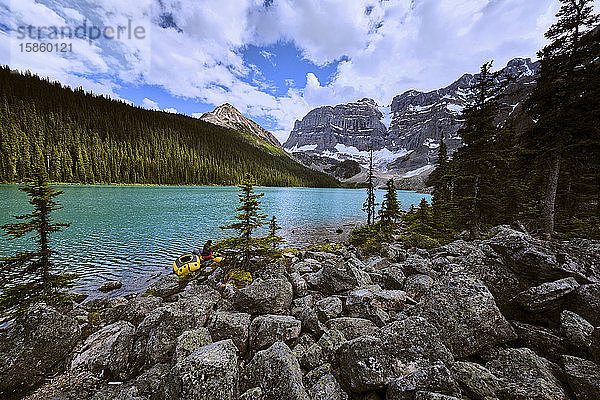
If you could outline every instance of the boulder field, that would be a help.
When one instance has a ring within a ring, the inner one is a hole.
[[[236,400],[435,400],[600,400],[600,242],[588,240],[557,242],[543,241],[507,227],[496,227],[485,240],[455,242],[430,250],[404,248],[401,242],[386,245],[382,256],[365,257],[349,245],[334,253],[298,251],[256,270],[254,283],[239,290],[220,282],[218,270],[204,281],[194,280],[184,285],[172,276],[163,277],[144,295],[95,299],[61,312],[43,304],[37,304],[0,331],[0,399],[109,400]]]

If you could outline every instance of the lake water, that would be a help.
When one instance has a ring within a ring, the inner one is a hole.
[[[217,228],[232,222],[238,202],[239,189],[234,187],[118,186],[91,186],[55,186],[65,193],[58,197],[64,208],[52,214],[57,222],[71,222],[70,227],[52,236],[52,248],[58,252],[54,259],[58,265],[69,266],[69,270],[80,273],[78,292],[93,294],[100,283],[106,280],[119,279],[124,283],[119,293],[127,293],[145,286],[157,274],[170,272],[173,260],[199,246],[209,239],[218,239],[234,233]],[[280,188],[256,187],[255,191],[265,193],[262,199],[262,211],[270,216],[275,215],[283,229],[279,232],[287,241],[287,247],[300,246],[317,231],[326,231],[334,235],[337,228],[343,228],[346,233],[352,224],[364,221],[366,215],[360,210],[367,194],[363,189]],[[25,214],[31,210],[26,194],[18,190],[18,185],[0,185],[0,225],[17,221],[10,216]],[[0,240],[0,257],[8,256],[19,250],[30,249],[33,241],[31,237],[17,240]],[[398,197],[404,209],[426,197],[430,201],[430,196],[408,191],[398,191]],[[377,190],[377,202],[381,203],[384,191]]]

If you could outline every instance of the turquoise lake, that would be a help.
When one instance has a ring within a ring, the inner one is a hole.
[[[119,279],[124,283],[120,293],[126,293],[145,286],[149,280],[161,273],[170,273],[173,259],[200,246],[208,239],[219,239],[234,233],[217,228],[233,221],[237,205],[239,189],[235,187],[123,186],[54,186],[65,193],[57,198],[65,208],[53,214],[55,221],[72,223],[69,228],[52,236],[52,248],[58,252],[54,257],[55,264],[80,274],[78,292],[93,294],[104,280]],[[254,191],[266,194],[261,198],[263,212],[270,216],[275,215],[283,228],[280,233],[287,241],[287,246],[296,247],[311,241],[320,242],[326,237],[320,232],[328,232],[335,239],[336,229],[342,228],[346,234],[353,224],[364,221],[366,215],[361,211],[366,195],[365,189],[283,188],[258,187]],[[11,216],[25,214],[31,210],[26,194],[18,190],[18,185],[0,185],[0,224],[17,221]],[[33,236],[26,239],[12,240],[0,240],[0,257],[5,257],[17,251],[32,248]],[[407,191],[398,191],[398,198],[405,210],[425,197],[429,202],[431,196]],[[381,202],[384,192],[377,190],[377,203]]]

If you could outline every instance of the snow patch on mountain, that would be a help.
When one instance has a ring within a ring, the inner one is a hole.
[[[390,127],[393,115],[392,116],[391,110],[391,106],[381,107],[382,106],[378,107],[380,112],[384,115],[381,121],[388,130]]]
[[[408,178],[420,175],[425,173],[435,168],[435,165],[431,165],[429,164],[424,166],[417,169],[406,172],[402,177],[404,178]]]
[[[315,144],[313,145],[295,146],[291,148],[287,149],[287,147],[285,150],[290,153],[298,152],[302,152],[313,151],[317,148],[317,145]]]

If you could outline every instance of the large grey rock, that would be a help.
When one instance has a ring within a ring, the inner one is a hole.
[[[600,364],[600,328],[596,328],[593,333],[591,339],[591,343],[590,350],[596,362],[596,363]]]
[[[559,335],[558,333],[546,328],[515,321],[511,322],[518,337],[518,341],[519,345],[532,349],[537,354],[555,362],[556,362],[560,359],[560,355],[567,353],[567,340]]]
[[[426,295],[434,284],[434,280],[430,276],[422,274],[415,274],[417,275],[412,275],[407,278],[404,283],[404,290],[407,294],[407,295],[416,300],[420,300],[422,296]]]
[[[551,242],[536,239],[522,232],[504,226],[498,228],[495,236],[486,241],[503,259],[520,280],[525,280],[534,285],[539,285],[545,282],[554,281],[570,277],[575,277],[584,282],[588,280],[581,270],[583,266],[578,258],[574,258],[559,245],[555,245]]]
[[[8,397],[11,392],[23,392],[38,384],[43,378],[47,371],[61,363],[79,340],[80,334],[79,326],[76,320],[60,313],[54,309],[44,304],[38,304],[31,307],[12,324],[6,329],[0,331],[0,397]]]
[[[483,245],[476,248],[466,247],[471,250],[466,254],[455,259],[461,269],[470,274],[480,279],[492,294],[498,306],[506,316],[514,313],[515,304],[514,295],[531,287],[526,280],[522,281],[512,269],[510,262],[506,262],[500,255],[496,254],[489,245]]]
[[[403,244],[392,243],[394,244],[383,245],[381,252],[389,259],[393,262],[402,262],[406,260],[408,256]]]
[[[171,366],[168,364],[156,364],[136,378],[134,386],[136,389],[137,395],[144,399],[153,400],[169,400],[178,397],[178,386],[176,381],[171,374]]]
[[[414,313],[427,319],[443,333],[442,340],[455,356],[461,358],[474,354],[487,347],[502,344],[517,338],[511,326],[506,320],[496,305],[493,297],[484,284],[474,277],[459,270],[450,269],[438,280],[415,308]]]
[[[115,379],[122,380],[128,378],[132,372],[129,363],[129,358],[132,348],[134,338],[135,328],[131,323],[124,321],[120,321],[105,327],[91,335],[86,340],[82,349],[73,360],[70,368],[75,370],[84,368],[96,373]]]
[[[149,291],[154,296],[163,298],[168,297],[179,292],[180,288],[180,280],[178,276],[174,274],[169,274],[160,278],[150,286]]]
[[[231,340],[225,340],[200,348],[173,367],[174,375],[179,383],[180,399],[185,400],[194,400],[198,399],[207,400],[233,400],[238,398],[238,365],[237,348]]]
[[[179,318],[183,318],[187,317],[192,324],[196,327],[203,326],[214,307],[221,299],[221,295],[215,290],[207,286],[196,283],[198,281],[194,281],[186,287],[184,292],[178,294],[178,300],[168,305],[174,315]]]
[[[114,280],[112,281],[107,281],[102,284],[98,289],[100,291],[106,293],[114,290],[119,289],[122,287],[122,282],[119,280]]]
[[[569,299],[569,307],[578,314],[583,317],[595,326],[600,326],[600,283],[593,284],[588,284],[579,286]]]
[[[305,279],[298,273],[294,271],[294,273],[289,274],[289,280],[293,287],[294,297],[302,297],[307,295],[308,285]]]
[[[145,296],[143,297],[139,297],[132,300],[128,303],[122,315],[121,314],[121,319],[128,321],[137,326],[149,313],[160,306],[163,300],[159,297],[151,296]]]
[[[312,370],[322,365],[327,363],[328,365],[335,364],[337,365],[337,350],[347,341],[341,332],[334,329],[330,329],[321,336],[317,342],[311,345],[303,351],[299,358],[301,366],[309,370]]]
[[[322,348],[323,354],[327,357],[329,361],[333,363],[337,352],[344,343],[346,343],[346,339],[341,331],[333,329],[328,329],[319,339],[316,344]]]
[[[207,326],[214,341],[218,341],[230,339],[235,343],[241,354],[245,353],[247,348],[249,336],[249,329],[251,321],[251,314],[234,312],[218,311],[213,313],[212,313],[207,322]]]
[[[362,336],[373,334],[379,328],[372,321],[363,318],[342,317],[329,320],[326,325],[330,329],[335,329],[341,332],[346,339],[350,340]]]
[[[176,343],[175,358],[176,362],[182,361],[188,356],[200,348],[208,345],[212,343],[212,339],[207,328],[201,327],[196,329],[183,332],[177,339]]]
[[[48,399],[55,400],[91,400],[98,391],[98,388],[102,386],[102,379],[89,371],[82,371],[74,372],[69,370],[64,373],[54,376],[25,398],[29,400],[44,400]],[[2,399],[17,399],[21,397],[5,397],[3,395]]]
[[[511,396],[510,398],[516,400],[565,400],[570,398],[560,382],[553,373],[553,365],[547,360],[535,354],[532,350],[525,348],[519,349],[508,349],[499,352],[498,358],[487,363],[486,368],[492,373],[502,380],[503,385],[507,387]]]
[[[287,345],[281,342],[274,344],[266,350],[259,351],[247,365],[244,371],[242,382],[243,389],[247,389],[257,387],[261,388],[266,398],[270,399],[291,400],[310,400],[302,382],[302,374],[297,359]]]
[[[280,314],[290,307],[293,299],[293,290],[292,286],[287,280],[281,279],[257,280],[249,286],[236,291],[232,299],[233,304],[238,311],[246,312],[252,314]]]
[[[296,353],[298,345],[294,350],[298,358],[300,365],[307,370],[311,370],[316,368],[327,363],[327,360],[325,356],[322,348],[316,342],[310,346],[299,353]]]
[[[348,396],[342,389],[338,382],[332,374],[327,374],[323,376],[310,388],[308,390],[311,400],[347,400]]]
[[[368,260],[365,270],[369,271],[373,271],[373,272],[381,270],[389,266],[391,262],[387,259],[379,256],[374,256]]]
[[[336,294],[371,284],[371,280],[368,274],[362,271],[351,262],[324,262],[322,268],[316,273],[308,275],[308,283],[314,289],[326,295]]]
[[[312,295],[307,295],[302,297],[294,299],[292,302],[290,315],[297,317],[302,310],[306,307],[314,307],[314,299]]]
[[[194,285],[184,293],[180,293],[178,301],[162,306],[150,312],[138,326],[136,331],[133,352],[133,363],[136,368],[140,368],[158,363],[168,363],[173,356],[176,346],[176,340],[184,331],[198,328],[204,325],[213,307],[220,299],[220,295],[215,291],[205,286]]]
[[[306,374],[304,375],[303,380],[304,386],[310,388],[314,386],[320,379],[322,377],[329,374],[333,374],[333,369],[331,365],[327,363],[311,370]]]
[[[339,297],[331,296],[318,301],[315,305],[315,308],[320,321],[325,322],[340,315],[343,309],[343,304]]]
[[[457,361],[451,365],[451,372],[454,379],[458,384],[463,393],[469,398],[473,400],[490,400],[497,399],[503,388],[501,381],[486,368],[476,363]]]
[[[561,330],[564,336],[568,339],[570,343],[576,347],[586,350],[591,346],[591,337],[594,330],[594,326],[577,314],[567,310],[565,310],[561,313],[560,318]]]
[[[302,329],[304,331],[312,334],[318,337],[324,332],[324,328],[320,321],[316,312],[313,308],[309,307],[305,307],[297,314],[297,318],[301,321]]]
[[[383,388],[393,380],[406,374],[420,365],[437,361],[448,363],[454,361],[451,353],[441,341],[438,330],[421,317],[411,317],[403,320],[394,322],[381,328],[370,336],[364,336],[346,342],[338,351],[341,378],[353,392],[360,392],[379,389]]]
[[[548,282],[524,291],[518,294],[517,298],[519,302],[526,310],[534,312],[542,312],[552,310],[558,308],[565,298],[565,296],[574,291],[579,285],[573,276],[556,281]]]
[[[427,275],[435,278],[438,274],[433,268],[432,263],[429,259],[416,254],[409,256],[402,264],[403,269],[407,275]]]
[[[293,317],[289,316],[273,315],[262,315],[253,319],[250,325],[250,348],[253,350],[260,350],[270,346],[276,342],[285,342],[295,339],[300,335],[301,327],[301,322]]]
[[[383,283],[385,288],[393,290],[399,290],[403,289],[404,283],[406,278],[403,270],[399,264],[392,264],[386,268],[382,271],[383,275]]]
[[[600,367],[596,364],[590,361],[575,357],[574,356],[564,355],[562,358],[565,371],[570,386],[576,396],[577,400],[600,400]]]
[[[460,396],[460,390],[458,386],[454,381],[449,371],[444,364],[439,361],[431,365],[424,365],[417,367],[417,369],[392,381],[388,386],[386,394],[386,399],[391,400],[413,400],[417,391],[429,391],[443,394]]]
[[[400,311],[404,308],[406,299],[406,293],[399,290],[383,290],[379,287],[375,285],[354,290],[349,293],[346,302],[346,309],[348,316],[352,317],[369,319],[379,325],[385,324],[389,319],[388,311]]]

